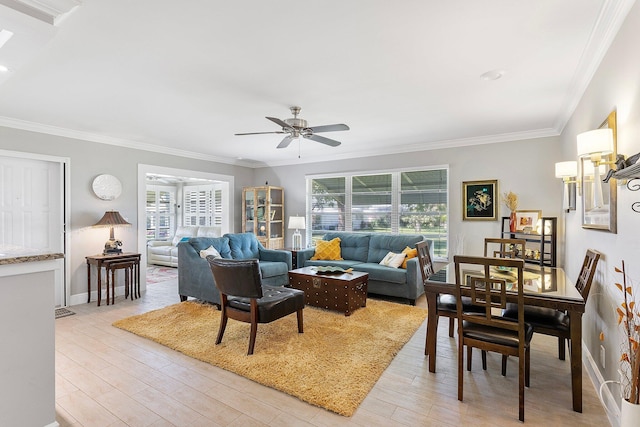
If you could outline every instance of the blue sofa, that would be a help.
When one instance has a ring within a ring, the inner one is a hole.
[[[263,283],[272,286],[282,286],[288,284],[288,271],[292,269],[292,256],[290,251],[265,249],[253,233],[237,233],[235,234],[226,234],[221,237],[212,238],[208,237],[195,237],[178,244],[178,292],[182,301],[190,297],[220,305],[220,296],[213,277],[208,261],[200,257],[200,251],[213,246],[223,258],[232,259],[258,259],[262,277]]]
[[[342,260],[311,260],[315,252],[315,248],[310,248],[297,252],[297,267],[320,266],[336,266],[369,273],[368,293],[407,299],[414,306],[416,299],[424,293],[424,288],[417,258],[407,260],[407,269],[390,267],[378,264],[388,252],[401,253],[407,246],[414,249],[416,243],[426,239],[421,235],[392,234],[380,233],[332,232],[323,236],[323,240],[329,241],[338,236],[341,240],[340,244]],[[433,254],[433,242],[429,240],[429,250]]]

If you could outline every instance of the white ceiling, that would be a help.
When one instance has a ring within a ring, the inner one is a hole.
[[[251,166],[288,164],[556,135],[560,133],[634,0],[448,0],[307,0],[214,0],[63,0],[81,5],[53,25],[16,11],[16,4],[31,0],[1,0],[0,26],[16,33],[0,51],[0,63],[9,62],[10,73],[0,79],[0,125]],[[264,117],[289,118],[291,105],[302,106],[301,116],[313,126],[345,122],[352,130],[321,135],[343,141],[336,149],[310,140],[296,141],[285,149],[275,149],[283,135],[234,136],[234,133],[280,130]],[[502,70],[505,76],[495,81],[481,80],[480,75],[491,70]]]

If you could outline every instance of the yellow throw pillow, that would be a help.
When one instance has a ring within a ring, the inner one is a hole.
[[[340,245],[341,239],[337,237],[329,241],[320,240],[316,242],[315,254],[310,260],[344,260],[341,256],[341,250]]]
[[[417,257],[417,249],[413,248],[414,249],[407,247],[402,251],[406,256],[401,266],[401,268],[407,269],[407,260],[412,258]]]
[[[386,256],[381,260],[379,264],[382,265],[388,266],[394,268],[398,268],[402,263],[406,256],[405,253],[399,253],[399,254],[391,252],[388,252]]]

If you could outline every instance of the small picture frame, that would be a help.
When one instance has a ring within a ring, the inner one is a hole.
[[[270,212],[270,220],[273,221],[274,221],[276,214],[275,208],[274,210],[273,208]]]
[[[541,210],[516,210],[516,232],[522,232],[537,233],[537,226],[538,222],[542,217]]]
[[[498,180],[487,180],[483,181],[466,181],[462,183],[463,220],[493,221],[497,221],[498,184]]]

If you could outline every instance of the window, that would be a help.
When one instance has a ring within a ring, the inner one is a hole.
[[[146,230],[146,234],[147,240],[158,239],[168,239],[173,235],[175,228],[175,217],[176,187],[164,186],[147,185],[146,212],[146,219],[147,223]]]
[[[439,258],[446,258],[448,254],[448,167],[439,167],[433,169],[352,174],[335,176],[307,177],[309,193],[309,232],[312,240],[319,239],[328,231],[379,232],[407,234],[422,234],[434,241],[434,253]]]
[[[222,191],[220,186],[208,185],[197,185],[193,186],[186,186],[183,188],[184,196],[184,216],[183,221],[185,226],[213,226],[222,224]]]

